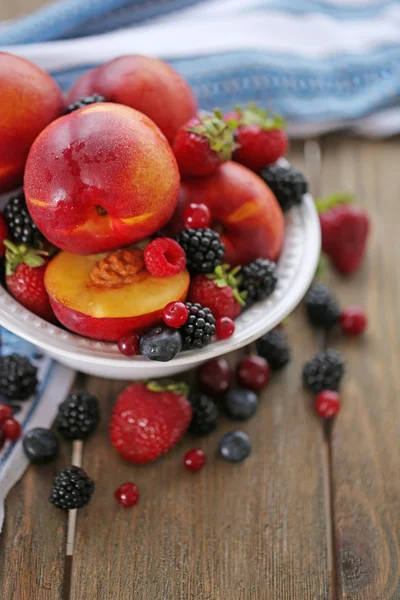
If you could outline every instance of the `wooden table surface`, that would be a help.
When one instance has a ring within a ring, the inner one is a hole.
[[[236,467],[215,457],[218,437],[233,426],[223,418],[217,433],[199,441],[187,438],[161,461],[139,469],[119,459],[107,440],[107,427],[112,404],[125,383],[80,377],[77,385],[95,393],[101,401],[103,421],[95,435],[85,444],[83,466],[96,481],[96,492],[90,505],[79,511],[73,560],[65,559],[67,516],[47,502],[52,479],[57,470],[70,462],[71,447],[65,443],[57,463],[43,467],[31,467],[7,498],[5,527],[0,539],[0,587],[2,600],[262,600],[400,600],[400,377],[398,364],[400,353],[400,263],[399,258],[400,140],[375,142],[332,135],[319,141],[322,152],[322,175],[317,194],[346,190],[354,192],[373,217],[373,234],[364,268],[349,282],[329,272],[328,278],[343,305],[360,304],[366,307],[371,322],[366,337],[351,342],[336,335],[323,341],[306,325],[303,307],[299,307],[286,323],[294,359],[284,372],[275,376],[261,399],[258,415],[243,425],[253,441],[254,451],[249,459]],[[302,390],[300,374],[303,362],[325,343],[340,350],[346,358],[348,374],[343,385],[343,410],[332,428],[324,426],[313,414],[311,397]],[[138,507],[124,511],[113,498],[113,491],[126,480],[135,480],[143,493]],[[204,448],[210,459],[205,470],[194,476],[182,470],[183,453],[195,444]],[[10,17],[41,0],[6,1],[0,8],[0,17]],[[296,141],[288,158],[304,169],[304,144]]]

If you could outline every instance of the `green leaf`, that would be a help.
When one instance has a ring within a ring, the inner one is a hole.
[[[179,381],[178,382],[171,380],[159,380],[155,381],[154,380],[150,381],[145,381],[147,387],[150,391],[158,393],[165,392],[169,392],[174,393],[188,397],[190,390],[189,386],[185,382]]]
[[[329,196],[325,198],[318,198],[315,202],[316,207],[319,214],[321,214],[337,206],[347,204],[353,204],[356,200],[354,195],[350,193],[346,192],[340,192]]]

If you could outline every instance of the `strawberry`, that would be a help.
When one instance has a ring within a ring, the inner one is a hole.
[[[3,242],[7,239],[8,235],[8,229],[7,224],[2,213],[0,213],[0,258],[4,257],[5,256],[6,248]]]
[[[370,219],[366,210],[353,204],[351,196],[341,194],[317,202],[317,207],[320,214],[320,220],[322,236],[322,250],[326,253],[337,270],[344,275],[350,275],[356,272],[360,267],[365,255],[370,227]]]
[[[136,464],[143,464],[153,461],[176,445],[180,440],[191,422],[192,414],[192,409],[187,397],[189,391],[187,385],[183,383],[154,382],[134,382],[120,394],[114,407],[110,424],[110,438],[113,445],[122,458]]]
[[[231,113],[226,117],[230,123],[230,118],[238,114],[239,120],[236,136],[236,141],[239,147],[234,151],[233,159],[254,171],[259,172],[267,165],[275,162],[286,153],[288,146],[288,138],[284,129],[285,123],[282,117],[278,115],[274,116],[270,116],[267,111],[259,108],[253,104],[249,104],[247,108],[243,109],[239,107],[235,108],[235,113]]]
[[[233,130],[237,123],[233,121],[226,122],[218,109],[211,114],[206,114],[197,116],[188,121],[179,131],[174,141],[173,150],[182,176],[207,176],[215,173],[223,162],[230,160],[236,147]]]
[[[241,267],[236,267],[230,271],[229,265],[220,265],[215,268],[214,273],[196,276],[192,279],[188,298],[190,302],[197,303],[210,309],[216,319],[223,317],[236,318],[245,304],[244,299],[245,295],[240,293],[238,289],[239,281],[236,277]]]
[[[6,282],[7,288],[10,293],[19,303],[32,312],[42,318],[55,323],[56,319],[50,304],[49,298],[44,285],[44,276],[48,262],[47,253],[44,251],[32,249],[22,245],[18,246],[7,240],[5,241],[6,249]]]

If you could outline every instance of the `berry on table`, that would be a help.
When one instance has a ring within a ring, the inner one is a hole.
[[[4,422],[8,419],[12,418],[13,414],[13,410],[11,405],[6,404],[0,404],[0,425],[4,424]]]
[[[192,406],[192,418],[189,430],[193,433],[200,435],[206,435],[212,432],[216,429],[217,425],[218,411],[213,399],[201,393],[191,394],[189,400]]]
[[[306,296],[305,301],[307,316],[311,326],[329,329],[333,327],[338,323],[340,315],[340,310],[339,305],[335,297],[326,285],[318,282],[312,285]]]
[[[186,253],[187,263],[188,268],[191,272],[204,273],[210,273],[214,271],[216,267],[222,263],[225,252],[225,245],[221,242],[219,234],[212,230],[207,228],[190,228],[184,230],[178,234],[176,240]]]
[[[276,264],[273,262],[263,258],[259,258],[254,261],[244,266],[241,271],[241,278],[240,291],[247,293],[246,302],[260,301],[264,300],[270,296],[275,289],[278,280]]]
[[[367,316],[365,312],[361,307],[355,306],[351,306],[344,310],[343,310],[340,316],[340,326],[342,331],[345,335],[352,336],[357,336],[362,334],[365,330],[368,324],[368,320]]]
[[[198,275],[192,279],[188,297],[191,302],[200,304],[208,307],[216,318],[227,317],[234,319],[238,316],[242,308],[245,304],[244,298],[245,294],[239,292],[238,286],[239,280],[237,277],[240,267],[236,267],[232,269],[227,265],[220,265],[215,268],[213,273]]]
[[[188,308],[186,306],[183,302],[171,302],[164,307],[162,315],[162,319],[167,326],[175,328],[179,328],[185,324],[188,318],[189,314]]]
[[[83,469],[75,466],[70,466],[61,470],[59,474],[54,477],[52,490],[50,498],[50,502],[59,509],[77,509],[83,507],[89,502],[95,487],[93,480],[89,477]]]
[[[229,462],[241,462],[249,456],[251,452],[251,442],[249,437],[246,433],[239,431],[233,431],[225,434],[221,439],[219,443],[219,453],[223,459]]]
[[[262,356],[251,355],[253,356],[246,356],[241,359],[237,365],[236,370],[236,374],[238,382],[244,388],[255,391],[260,391],[266,387],[270,378],[270,368],[268,363]]]
[[[140,352],[146,359],[163,362],[167,362],[173,359],[182,349],[182,341],[181,330],[180,330],[162,325],[151,329],[141,336],[140,341]]]
[[[100,415],[98,401],[96,397],[86,392],[73,392],[60,404],[55,421],[55,427],[65,438],[75,440],[86,440],[95,430],[100,420]]]
[[[186,302],[186,306],[189,312],[189,316],[185,324],[181,327],[180,331],[182,336],[183,349],[185,350],[202,348],[211,343],[212,337],[216,331],[216,321],[210,309],[197,303]]]
[[[3,216],[8,226],[9,234],[12,241],[17,245],[22,244],[34,248],[41,248],[45,239],[33,221],[27,208],[25,197],[22,191],[21,193],[10,198],[4,210]]]
[[[328,390],[324,390],[318,394],[315,400],[315,410],[322,418],[327,419],[331,418],[337,415],[340,409],[341,405],[340,396],[336,391]]]
[[[317,394],[325,390],[331,390],[336,391],[338,390],[345,371],[344,364],[344,359],[340,353],[333,349],[329,349],[315,355],[312,359],[305,364],[302,375],[304,385],[314,393]]]
[[[25,357],[14,353],[5,357],[0,357],[0,394],[11,400],[27,400],[35,392],[38,383],[37,374],[37,368]]]
[[[291,356],[290,349],[287,343],[285,333],[280,329],[274,329],[264,335],[256,341],[256,345],[257,353],[265,359],[266,359],[271,369],[278,370],[284,367],[290,360]]]
[[[184,465],[188,470],[192,472],[196,472],[200,470],[205,465],[206,461],[206,456],[203,450],[199,449],[191,449],[185,454],[184,459]]]
[[[216,332],[217,338],[222,340],[227,339],[232,336],[235,330],[235,325],[234,321],[230,318],[225,316],[226,317],[221,317],[216,320]]]
[[[2,449],[6,441],[6,435],[5,435],[3,427],[0,424],[0,450]]]
[[[68,114],[86,106],[96,103],[102,102],[106,102],[106,98],[96,93],[92,94],[92,95],[81,98],[77,100],[73,103],[68,106],[66,112]]]
[[[21,426],[19,422],[12,418],[10,418],[5,421],[2,426],[4,433],[6,438],[10,440],[15,440],[19,438],[21,434]]]
[[[6,251],[6,247],[4,244],[4,239],[5,241],[8,237],[8,229],[7,224],[2,213],[0,213],[0,258],[4,257]]]
[[[210,226],[211,218],[211,214],[209,209],[206,204],[200,203],[198,204],[194,203],[190,203],[184,208],[183,216],[185,227],[190,228],[207,228]]]
[[[31,463],[36,464],[42,464],[52,461],[57,456],[59,449],[59,440],[52,430],[43,428],[34,428],[25,435],[23,441],[23,447],[25,454]]]
[[[137,504],[139,500],[140,496],[140,490],[133,482],[128,482],[123,484],[115,491],[114,496],[121,505],[125,507],[131,507]]]
[[[221,358],[217,358],[206,363],[200,367],[199,378],[199,385],[202,392],[213,397],[218,397],[225,393],[229,389],[232,379],[232,371],[230,366],[226,359]]]
[[[186,267],[186,257],[183,248],[174,240],[170,238],[156,238],[147,245],[144,251],[144,261],[148,272],[155,277],[170,277],[178,274]]]
[[[138,354],[139,350],[140,343],[139,336],[134,332],[128,332],[121,336],[121,337],[118,341],[118,348],[121,353],[126,356],[130,357]]]
[[[247,420],[256,412],[258,403],[257,396],[252,390],[241,388],[232,388],[225,393],[223,400],[223,408],[229,417],[236,420]]]
[[[290,164],[287,168],[276,163],[267,166],[261,170],[260,176],[270,188],[276,197],[283,211],[286,212],[294,206],[300,205],[303,199],[304,194],[306,194],[308,188],[307,181],[302,173]]]

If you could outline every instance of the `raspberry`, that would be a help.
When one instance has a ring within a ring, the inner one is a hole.
[[[186,265],[186,258],[185,253],[181,246],[174,240],[169,238],[157,238],[148,244],[144,252],[144,259],[146,267],[149,273],[156,277],[168,277],[176,275],[182,271]]]

